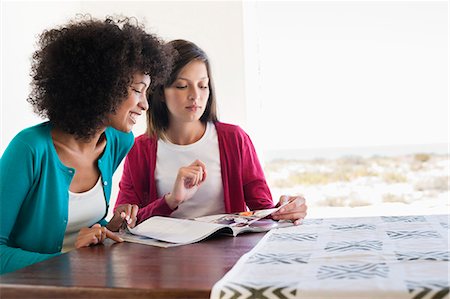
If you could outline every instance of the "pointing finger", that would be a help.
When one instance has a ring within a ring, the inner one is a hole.
[[[120,237],[112,232],[106,229],[106,237],[112,239],[114,241],[119,242],[123,242],[124,240]]]

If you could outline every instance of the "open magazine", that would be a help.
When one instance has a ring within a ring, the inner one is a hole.
[[[251,211],[232,214],[223,214],[207,216],[192,219],[182,219],[158,216],[151,217],[138,225],[134,228],[128,228],[118,234],[126,241],[161,247],[170,247],[194,243],[216,234],[226,234],[232,236],[247,232],[261,232],[276,228],[291,226],[293,222],[287,221],[275,221],[271,219],[263,219],[282,207],[278,207],[273,209]]]

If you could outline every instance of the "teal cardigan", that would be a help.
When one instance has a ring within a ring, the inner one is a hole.
[[[75,170],[62,164],[56,152],[50,133],[52,126],[50,122],[45,122],[38,125],[25,129],[15,136],[3,154],[0,163],[0,274],[7,273],[60,254],[68,218],[68,192]],[[107,142],[104,152],[97,162],[101,175],[107,208],[109,205],[113,173],[130,149],[134,141],[133,133],[124,133],[108,127],[105,132]],[[106,225],[106,212],[103,219],[99,219],[99,223]]]

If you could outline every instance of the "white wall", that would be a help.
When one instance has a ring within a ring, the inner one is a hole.
[[[30,67],[31,55],[35,49],[35,45],[38,39],[38,35],[45,29],[58,25],[65,22],[77,12],[80,8],[79,2],[67,2],[63,3],[55,2],[2,2],[1,19],[1,113],[0,155],[4,150],[10,141],[21,129],[38,123],[43,121],[32,112],[31,104],[30,106],[26,100],[30,90],[29,84],[30,82]]]

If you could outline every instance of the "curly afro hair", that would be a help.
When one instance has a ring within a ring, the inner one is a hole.
[[[117,108],[127,96],[133,73],[140,72],[151,75],[151,90],[153,86],[163,83],[169,74],[171,66],[171,51],[166,49],[160,39],[153,35],[145,32],[143,26],[139,24],[132,24],[132,19],[126,18],[122,20],[107,18],[104,22],[90,18],[84,20],[72,22],[63,27],[44,31],[41,35],[38,44],[39,48],[33,55],[31,72],[32,80],[32,90],[27,101],[32,104],[35,112],[42,117],[47,117],[54,126],[81,139],[89,139],[103,126],[108,114],[115,112]]]

